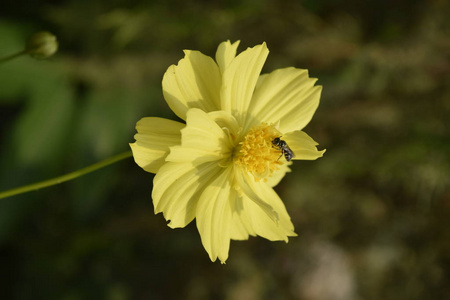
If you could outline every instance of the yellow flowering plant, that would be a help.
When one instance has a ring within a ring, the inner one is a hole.
[[[314,160],[322,156],[325,151],[316,149],[317,143],[302,130],[309,122],[318,106],[321,92],[321,86],[314,86],[316,79],[308,77],[308,70],[293,68],[278,69],[269,74],[260,74],[269,52],[265,42],[236,55],[239,42],[231,43],[227,41],[219,44],[215,60],[197,51],[186,50],[184,58],[167,69],[162,82],[164,98],[174,113],[187,123],[154,117],[146,117],[137,122],[135,142],[130,145],[136,163],[146,171],[156,174],[152,195],[155,213],[162,212],[170,228],[183,228],[195,219],[202,243],[212,261],[219,259],[223,264],[227,259],[231,240],[245,240],[252,236],[258,235],[272,241],[282,240],[288,242],[288,237],[295,236],[294,227],[282,201],[273,189],[290,169],[291,160]]]
[[[54,178],[0,192],[0,199],[28,192],[71,180],[132,156],[137,164],[148,172],[156,173],[152,195],[155,213],[163,213],[171,228],[184,227],[195,219],[202,243],[213,262],[218,258],[223,263],[227,260],[231,239],[242,240],[258,235],[272,241],[283,240],[288,242],[288,237],[295,236],[294,227],[283,203],[273,189],[289,170],[289,165],[296,159],[313,160],[322,156],[325,151],[316,150],[317,143],[301,130],[308,124],[319,104],[321,86],[314,86],[316,79],[309,78],[307,70],[288,68],[276,70],[269,74],[259,75],[269,52],[265,43],[246,50],[236,56],[239,42],[231,43],[227,41],[220,44],[216,53],[216,61],[197,51],[186,50],[184,58],[176,65],[170,66],[164,75],[162,84],[164,97],[169,106],[185,123],[154,117],[143,118],[137,124],[136,142],[130,145],[132,150],[112,157],[79,170]],[[21,52],[0,60],[5,62],[18,56]]]

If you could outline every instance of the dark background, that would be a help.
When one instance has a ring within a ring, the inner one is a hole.
[[[143,171],[130,159],[70,182],[31,193],[0,200],[0,299],[234,299],[379,300],[450,299],[450,13],[448,1],[361,1],[357,0],[305,1],[246,0],[242,1],[106,1],[78,0],[44,1],[1,1],[0,18],[0,57],[22,50],[26,37],[37,31],[49,30],[58,36],[60,51],[49,60],[37,61],[25,56],[0,65],[0,191],[67,173],[129,149],[136,121],[145,116],[173,117],[162,96],[161,80],[166,68],[183,57],[182,49],[195,49],[212,56],[218,44],[225,40],[241,40],[240,51],[265,41],[271,51],[263,72],[290,66],[308,69],[323,87],[321,103],[313,121],[304,129],[328,151],[320,160],[298,162],[277,188],[287,207],[299,235],[287,244],[256,238],[243,242],[232,242],[228,264],[211,263],[202,246],[194,223],[183,229],[171,230],[161,215],[154,215],[151,201],[152,175]]]

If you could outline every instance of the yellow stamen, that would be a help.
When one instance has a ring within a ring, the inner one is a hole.
[[[282,151],[273,146],[272,142],[276,137],[280,137],[281,133],[272,125],[265,123],[263,123],[257,126],[253,126],[246,134],[243,141],[239,143],[240,145],[234,158],[235,163],[254,175],[257,181],[272,175],[273,171],[278,170],[278,166],[282,164],[279,160]]]

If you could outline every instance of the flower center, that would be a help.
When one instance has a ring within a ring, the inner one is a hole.
[[[278,170],[278,165],[284,164],[279,159],[281,154],[281,150],[273,146],[273,140],[282,135],[272,124],[263,123],[257,126],[253,126],[246,134],[243,141],[238,144],[240,144],[234,157],[234,162],[238,165],[244,168],[255,176],[256,181],[269,176],[276,170]]]

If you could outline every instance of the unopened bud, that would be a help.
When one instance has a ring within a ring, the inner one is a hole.
[[[44,59],[49,57],[53,55],[58,49],[58,43],[55,35],[48,32],[42,31],[44,32],[39,32],[32,35],[28,40],[26,46],[26,51],[31,57],[39,59]]]

